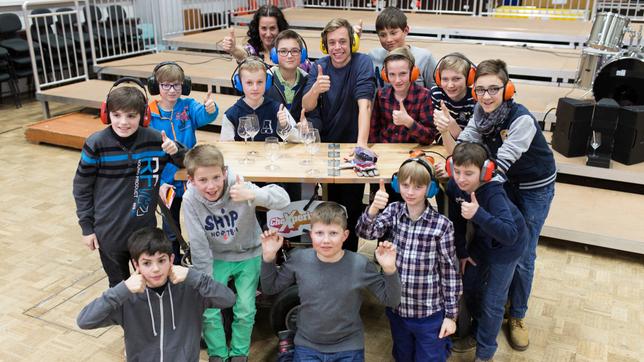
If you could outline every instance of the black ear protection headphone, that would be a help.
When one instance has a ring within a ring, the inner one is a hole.
[[[155,66],[153,73],[147,80],[148,89],[151,95],[156,95],[160,94],[159,84],[158,80],[156,76],[157,71],[164,66],[169,65],[174,65],[178,67],[181,71],[183,75],[183,80],[181,88],[181,95],[186,96],[190,94],[191,90],[191,78],[185,75],[183,68],[177,63],[173,61],[163,61]]]
[[[466,87],[472,87],[476,76],[476,65],[470,61],[467,57],[460,53],[451,53],[441,57],[437,63],[433,76],[435,84],[440,87],[442,87],[441,82],[440,65],[442,61],[448,57],[456,57],[464,60],[469,64],[469,68],[466,73]]]
[[[144,98],[145,106],[139,111],[141,116],[139,124],[143,127],[148,127],[151,119],[151,114],[150,109],[148,103],[148,98],[146,89],[143,83],[138,79],[130,77],[122,77],[115,82],[110,89],[104,102],[102,102],[100,110],[100,119],[103,124],[110,124],[111,122],[109,115],[109,110],[108,106],[110,94],[114,88],[123,83],[131,83],[135,84],[143,90],[141,92]]]
[[[352,54],[358,52],[359,48],[360,39],[358,35],[354,31],[352,26],[347,22],[348,26],[341,26],[348,29],[349,35],[350,48]],[[321,33],[320,44],[320,49],[322,53],[326,55],[328,54],[327,39],[327,35],[324,31]]]
[[[434,168],[427,161],[422,158],[414,157],[406,160],[401,164],[400,169],[406,164],[412,162],[416,162],[423,166],[426,169],[430,176],[430,182],[427,188],[426,197],[429,198],[433,197],[439,192],[439,187],[434,174]],[[395,192],[400,193],[400,186],[398,176],[398,172],[396,172],[392,175],[391,182],[391,187]]]
[[[303,37],[299,33],[293,32],[296,34],[300,44],[301,44],[300,49],[300,64],[305,63],[308,58],[308,48],[306,43]],[[270,56],[271,61],[275,64],[279,64],[278,49],[276,49],[277,43],[276,41],[275,46],[271,47]],[[283,38],[279,40],[292,39],[290,38]]]
[[[256,57],[248,57],[239,63],[233,72],[231,76],[231,81],[232,87],[242,94],[244,94],[243,89],[242,82],[240,78],[239,71],[242,65],[252,60],[261,63],[265,69],[266,73],[265,91],[269,91],[272,85],[273,74],[271,70],[270,71],[270,66]]]
[[[496,164],[492,158],[489,149],[485,146],[483,144],[471,142],[463,142],[463,143],[475,145],[485,150],[486,155],[486,159],[481,167],[481,171],[479,181],[483,182],[487,182],[491,180],[496,173]],[[445,168],[447,173],[449,177],[454,177],[454,167],[453,156],[451,155],[446,159]]]

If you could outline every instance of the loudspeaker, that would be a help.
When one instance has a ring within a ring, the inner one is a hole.
[[[567,157],[576,157],[585,155],[591,130],[590,126],[594,104],[594,100],[580,100],[569,98],[559,98],[556,114],[556,126],[553,132],[552,141],[552,148]]]
[[[629,106],[621,108],[618,123],[614,136],[614,146],[612,159],[627,165],[631,165],[644,161],[644,106]]]
[[[609,168],[614,145],[614,135],[617,127],[620,110],[619,104],[613,99],[608,98],[604,98],[597,101],[593,114],[593,118],[591,122],[591,134],[587,149],[587,160],[586,165],[591,166]]]

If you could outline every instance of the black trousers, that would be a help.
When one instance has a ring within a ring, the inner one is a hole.
[[[106,251],[99,247],[99,253],[103,268],[108,277],[109,285],[110,288],[115,286],[122,281],[128,279],[130,276],[129,264],[131,257],[128,251]]]

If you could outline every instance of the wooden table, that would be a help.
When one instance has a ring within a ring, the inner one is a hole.
[[[334,183],[353,184],[376,183],[381,179],[390,182],[391,175],[397,171],[403,161],[409,157],[409,150],[416,148],[418,144],[371,144],[370,148],[377,153],[378,157],[377,165],[380,175],[376,177],[358,177],[352,169],[341,170],[339,177],[328,174],[329,166],[328,143],[321,143],[319,152],[313,157],[313,166],[304,166],[299,164],[302,160],[310,158],[303,144],[295,144],[291,143],[283,144],[281,151],[281,157],[276,164],[280,169],[271,172],[266,167],[270,164],[264,156],[264,142],[249,142],[245,146],[243,142],[219,142],[215,144],[223,153],[226,165],[250,181],[278,182],[313,183]],[[244,165],[241,161],[248,151],[258,151],[259,156],[251,157],[255,162]],[[340,144],[340,155],[337,159],[347,156],[355,144]],[[428,146],[422,148],[443,154],[446,150],[441,146]],[[176,174],[177,179],[186,179],[185,169]],[[307,174],[307,170],[312,168],[317,170],[316,174]]]

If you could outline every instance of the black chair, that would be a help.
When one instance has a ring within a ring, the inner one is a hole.
[[[22,27],[19,17],[15,14],[11,13],[2,13],[0,16],[0,46],[8,50],[10,57],[10,62],[13,67],[17,78],[27,78],[30,91],[32,91],[33,81],[32,74],[31,57],[29,51],[29,46],[27,41],[18,35],[18,31],[20,31]],[[41,57],[39,53],[35,51],[36,62],[40,61]]]
[[[10,62],[9,61],[9,51],[4,48],[0,47],[0,100],[2,95],[1,83],[7,83],[14,99],[15,104],[16,108],[20,108],[21,104],[16,77]]]

